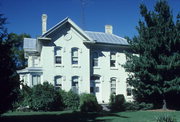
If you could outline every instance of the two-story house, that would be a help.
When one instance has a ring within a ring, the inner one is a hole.
[[[60,88],[66,91],[71,90],[79,94],[84,93],[91,93],[95,95],[99,103],[108,103],[111,94],[124,94],[127,101],[132,101],[131,87],[127,83],[126,81],[128,74],[122,66],[126,61],[126,57],[124,51],[129,51],[127,40],[118,36],[113,34],[112,26],[108,25],[105,26],[105,32],[101,32],[85,31],[75,24],[70,18],[66,18],[47,31],[46,32],[46,27],[47,15],[43,14],[42,19],[42,30],[43,34],[36,39],[30,38],[24,38],[24,46],[25,56],[28,60],[28,67],[22,70],[18,71],[22,80],[29,86],[31,86],[45,82],[49,82],[55,86],[55,88]]]

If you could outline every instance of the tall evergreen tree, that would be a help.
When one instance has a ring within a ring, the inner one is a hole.
[[[8,37],[7,30],[4,26],[6,22],[6,17],[5,19],[1,13],[0,16],[0,114],[4,113],[5,112],[11,108],[12,106],[13,101],[17,98],[18,89],[19,85],[19,78],[16,72],[15,64],[14,63],[13,59],[13,54],[11,48],[12,50],[12,43],[9,39]]]
[[[134,37],[133,40],[129,40],[130,44],[133,54],[127,54],[127,62],[124,67],[129,73],[128,83],[134,87],[134,95],[135,99],[139,102],[153,103],[156,108],[162,106],[165,110],[166,104],[170,107],[176,107],[180,108],[179,101],[176,99],[180,97],[180,26],[179,15],[176,19],[178,20],[175,23],[173,20],[173,16],[167,1],[163,0],[159,0],[156,4],[153,11],[148,11],[146,6],[144,4],[140,5],[140,12],[145,21],[139,21],[139,25],[137,28],[139,35]]]

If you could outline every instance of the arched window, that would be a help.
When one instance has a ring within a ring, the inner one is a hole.
[[[62,76],[55,76],[54,85],[56,89],[57,89],[61,88],[62,90]]]
[[[131,96],[132,94],[132,88],[127,88],[127,96]]]
[[[97,52],[93,52],[93,67],[98,67],[98,53]]]
[[[115,52],[111,52],[110,55],[110,67],[116,67],[116,53]]]
[[[78,94],[79,92],[79,76],[73,76],[72,79],[72,90],[73,92]]]
[[[90,90],[91,93],[95,94],[100,92],[100,87],[99,89],[100,83],[100,76],[98,75],[94,75],[92,76],[91,77]]]
[[[62,48],[57,46],[56,48],[55,46],[55,63],[58,64],[62,64]]]
[[[110,86],[111,94],[116,94],[116,78],[114,77],[113,76],[110,80]]]
[[[78,65],[78,48],[72,48],[72,64],[74,65]]]

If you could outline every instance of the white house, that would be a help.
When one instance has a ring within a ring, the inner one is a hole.
[[[30,38],[24,38],[24,46],[25,56],[28,60],[28,67],[22,70],[18,71],[22,80],[29,86],[31,86],[45,82],[48,82],[52,84],[57,88],[60,88],[66,91],[71,90],[79,94],[84,93],[90,93],[95,94],[99,103],[109,103],[110,94],[124,94],[126,101],[132,101],[131,87],[126,83],[126,79],[128,74],[122,66],[126,61],[126,57],[124,51],[129,51],[127,40],[118,36],[113,34],[112,26],[108,25],[105,26],[105,33],[103,32],[84,31],[78,26],[69,18],[66,18],[47,31],[46,30],[46,25],[47,15],[43,14],[42,19],[42,30],[43,34],[36,39]]]

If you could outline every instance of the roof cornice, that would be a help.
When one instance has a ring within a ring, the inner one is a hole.
[[[73,28],[83,36],[86,40],[84,40],[84,42],[93,43],[94,43],[94,40],[89,37],[81,28],[77,25],[68,17],[67,17],[61,21],[51,28],[39,38],[45,38],[56,30],[61,27],[68,22]]]

